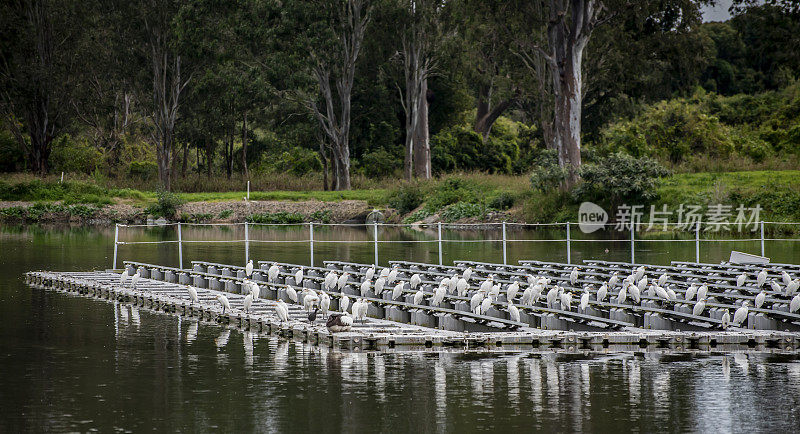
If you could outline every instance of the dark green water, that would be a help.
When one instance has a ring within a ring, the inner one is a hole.
[[[411,353],[379,354],[345,353],[241,332],[80,297],[27,288],[21,274],[32,269],[83,270],[110,266],[114,230],[2,227],[0,237],[0,433],[28,431],[88,431],[363,432],[470,432],[478,430],[640,432],[796,432],[800,426],[800,354],[660,354],[624,353],[601,355],[538,353]],[[206,244],[186,247],[183,263],[196,259],[243,263],[242,245]],[[457,258],[492,261],[502,260],[501,244],[453,243],[446,246],[445,263]],[[255,259],[308,263],[307,244],[286,243],[251,247]],[[643,246],[636,259],[665,264],[670,258],[693,259],[695,244],[675,242]],[[381,244],[381,263],[394,258],[438,262],[436,244]],[[315,260],[334,259],[372,262],[372,244],[326,244],[317,246]],[[177,264],[177,246],[144,244],[120,248],[120,258]],[[565,260],[564,245],[509,244],[509,259]],[[573,248],[573,260],[591,257],[628,260],[627,242],[615,244],[589,243]],[[767,253],[776,261],[799,261],[793,242],[768,243]],[[368,240],[364,230],[348,228],[317,231],[317,238]],[[212,229],[184,230],[184,239],[240,238],[239,234]],[[125,233],[122,240],[172,239],[171,230],[143,230]],[[305,234],[291,228],[254,232],[254,238],[305,239]],[[703,244],[703,260],[720,261],[736,246]],[[387,232],[386,239],[430,239],[435,233]],[[497,233],[445,233],[445,237],[496,237]],[[515,236],[553,238],[559,236],[528,233]],[[758,243],[748,243],[751,252],[759,250]]]

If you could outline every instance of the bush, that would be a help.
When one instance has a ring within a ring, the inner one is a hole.
[[[431,212],[425,209],[421,209],[411,214],[403,220],[403,223],[408,224],[416,222],[424,219],[428,217],[433,214]]]
[[[233,213],[233,210],[227,209],[229,210],[224,210],[219,213],[218,218],[222,219],[226,219],[230,217]]]
[[[396,156],[381,147],[380,149],[364,154],[359,165],[364,175],[370,178],[381,178],[393,176],[400,168],[400,164],[402,161],[402,157]]]
[[[490,201],[488,205],[491,208],[498,210],[505,210],[509,209],[514,205],[515,201],[515,197],[511,194],[506,192],[502,192],[497,196]]]
[[[281,224],[296,223],[301,223],[305,221],[304,215],[299,213],[279,212],[272,213],[252,214],[246,218],[249,223]]]
[[[388,199],[388,203],[391,208],[397,209],[400,214],[403,215],[412,211],[421,205],[423,201],[423,195],[420,190],[420,186],[416,184],[405,184],[391,192]]]
[[[566,177],[567,171],[559,165],[556,151],[552,150],[542,150],[536,158],[531,175],[531,183],[534,190],[544,193],[549,192],[557,188]]]
[[[148,180],[155,179],[158,173],[158,167],[155,162],[147,161],[134,161],[130,163],[128,169],[128,173],[130,176],[137,177],[143,180]]]
[[[310,221],[315,222],[326,223],[330,223],[332,219],[332,210],[318,210],[310,214],[309,219]]]
[[[574,190],[572,195],[577,199],[610,204],[613,208],[623,203],[632,204],[646,204],[656,199],[656,184],[659,178],[670,175],[669,171],[656,161],[647,157],[637,158],[621,153],[615,153],[606,157],[600,158],[597,163],[583,165],[580,172],[582,180]]]
[[[92,145],[83,141],[74,141],[70,135],[63,135],[53,142],[50,158],[50,162],[54,171],[59,172],[90,174],[94,171],[102,161],[102,154]]]
[[[450,177],[439,183],[430,193],[427,200],[425,208],[429,211],[434,212],[447,206],[459,202],[468,202],[473,203],[477,202],[484,197],[484,192],[476,182],[470,180],[458,177]]]
[[[322,166],[318,153],[312,150],[296,146],[283,152],[276,158],[272,155],[265,155],[261,158],[269,158],[272,162],[272,166],[275,171],[281,173],[289,173],[298,176],[302,176],[312,172],[318,171],[322,170]]]
[[[178,208],[184,203],[179,197],[179,196],[171,192],[165,191],[160,191],[157,193],[158,199],[156,203],[146,208],[145,212],[154,216],[170,219],[174,218]]]
[[[484,143],[482,136],[475,132],[470,125],[460,125],[442,130],[430,139],[432,153],[431,158],[433,171],[437,173],[456,171],[479,171],[493,173],[509,174],[514,172],[514,162],[520,159],[519,137],[517,133],[518,129],[507,119],[496,123],[488,140]]]
[[[445,222],[453,222],[465,218],[484,216],[488,209],[478,204],[463,202],[459,202],[449,206],[442,211],[440,215]]]

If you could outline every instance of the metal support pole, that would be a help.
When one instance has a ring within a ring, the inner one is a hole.
[[[442,229],[441,222],[438,222],[438,247],[439,261],[439,265],[443,265],[443,261],[442,242]]]
[[[375,222],[374,223],[374,266],[377,267],[378,263],[378,248],[379,250],[378,243],[378,225],[377,221]]]
[[[114,246],[113,257],[113,264],[112,268],[115,269],[117,268],[118,245],[119,231],[119,225],[118,222],[115,226]]]
[[[314,226],[313,222],[309,223],[310,245],[310,266],[314,268]]]
[[[570,228],[570,224],[568,221],[566,224],[566,237],[567,259],[567,263],[571,265],[571,249]]]
[[[760,232],[761,252],[761,256],[765,256],[765,247],[764,226],[764,222],[760,220]]]
[[[631,264],[635,264],[635,226],[633,221],[632,220],[630,227],[630,244],[631,258],[630,262]]]
[[[507,246],[506,225],[506,221],[502,222],[502,235],[503,257],[503,264],[507,266]]]
[[[179,221],[177,228],[178,241],[179,251],[179,269],[183,269],[183,261],[182,242],[182,234],[181,229],[182,225]]]
[[[696,227],[696,263],[700,263],[700,229],[701,225],[700,221],[698,221]]]
[[[249,227],[248,222],[245,221],[244,225],[245,245],[245,263],[246,265],[249,261]]]
[[[250,182],[248,179],[247,184],[247,199],[249,202],[250,198]]]

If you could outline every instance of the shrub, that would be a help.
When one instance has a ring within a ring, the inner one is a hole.
[[[318,210],[311,213],[309,217],[310,221],[315,222],[326,223],[330,223],[332,219],[332,210]]]
[[[431,157],[433,171],[437,173],[450,172],[455,170],[510,174],[514,171],[514,162],[520,159],[518,128],[509,120],[501,118],[494,126],[488,140],[484,142],[483,137],[474,131],[471,125],[460,125],[445,129],[433,136],[430,141],[432,153]]]
[[[458,202],[447,207],[440,214],[443,221],[452,222],[465,218],[483,216],[489,210],[480,204],[462,202]]]
[[[167,191],[160,191],[156,194],[158,198],[156,203],[146,208],[145,213],[158,217],[164,217],[169,219],[174,218],[178,207],[183,204],[183,202],[178,195]]]
[[[230,217],[233,213],[233,210],[227,209],[229,210],[225,210],[221,211],[218,215],[218,218],[222,219],[226,219]]]
[[[498,210],[506,210],[510,208],[514,205],[515,201],[515,197],[511,194],[506,192],[502,192],[497,196],[492,199],[488,204],[489,208],[492,208]]]
[[[390,193],[388,200],[389,206],[399,211],[401,215],[409,213],[421,205],[423,201],[423,195],[418,184],[403,184],[402,186]]]
[[[276,172],[283,173],[290,173],[296,176],[302,176],[315,171],[319,171],[323,168],[317,152],[301,147],[295,146],[281,153],[277,158],[271,156],[268,158],[274,158],[273,167]]]
[[[301,223],[305,221],[304,215],[299,213],[282,212],[256,214],[252,214],[247,217],[247,221],[251,223],[281,224],[294,223]]]
[[[476,182],[470,180],[458,177],[451,177],[444,180],[434,187],[427,198],[426,209],[432,212],[434,212],[447,206],[459,202],[469,202],[474,203],[483,198],[484,192]]]
[[[531,184],[534,190],[544,193],[551,191],[557,188],[566,177],[567,171],[559,165],[556,151],[552,150],[542,150],[537,157],[531,175]]]
[[[74,141],[70,135],[63,135],[53,142],[50,158],[50,162],[54,171],[59,172],[90,174],[97,168],[102,159],[102,154],[92,145],[83,141]]]
[[[403,223],[407,224],[416,222],[424,219],[428,217],[433,214],[431,212],[425,209],[421,209],[411,214],[403,220]]]
[[[360,162],[360,168],[364,175],[370,178],[382,178],[392,176],[400,169],[401,157],[393,155],[382,147],[374,151],[364,154]]]
[[[621,153],[615,153],[600,159],[594,164],[583,165],[580,172],[582,180],[574,190],[572,195],[579,200],[587,200],[595,202],[607,203],[614,207],[622,203],[635,204],[647,204],[656,198],[656,184],[658,179],[671,173],[655,160],[648,158],[637,158]]]

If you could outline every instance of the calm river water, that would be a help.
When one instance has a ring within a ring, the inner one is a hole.
[[[29,288],[22,283],[22,273],[33,269],[80,270],[110,267],[113,248],[113,229],[7,227],[0,229],[0,432],[96,431],[357,432],[472,432],[477,430],[639,432],[797,432],[800,428],[800,354],[666,354],[644,353],[583,354],[549,353],[343,353],[152,313],[110,303]],[[671,259],[694,260],[694,242],[662,242],[637,245],[637,262],[667,263]],[[235,263],[244,261],[243,245],[197,243],[184,248],[184,265],[195,259]],[[141,244],[120,247],[120,259],[177,265],[176,244]],[[393,259],[438,262],[437,243],[381,244],[380,263]],[[373,244],[329,243],[315,247],[315,262],[332,259],[372,262]],[[307,243],[261,244],[251,246],[252,257],[308,264]],[[447,243],[443,259],[502,260],[501,243]],[[627,240],[616,243],[587,242],[573,245],[573,261],[593,257],[614,260],[630,260]],[[525,258],[565,261],[564,243],[509,243],[509,261]],[[732,248],[758,253],[758,242],[708,243],[702,243],[702,260],[714,262],[724,259]],[[217,228],[183,229],[184,240],[241,239],[241,233]],[[359,228],[327,228],[315,231],[315,239],[371,240],[370,234]],[[771,242],[766,251],[776,262],[798,262],[797,242]],[[122,241],[174,239],[172,228],[122,231]],[[299,229],[251,230],[253,239],[305,239],[308,235]],[[409,240],[435,239],[436,233],[395,230],[380,234],[382,239]],[[499,232],[446,232],[444,237],[461,239],[498,238]],[[514,239],[561,238],[559,233],[511,232]]]

